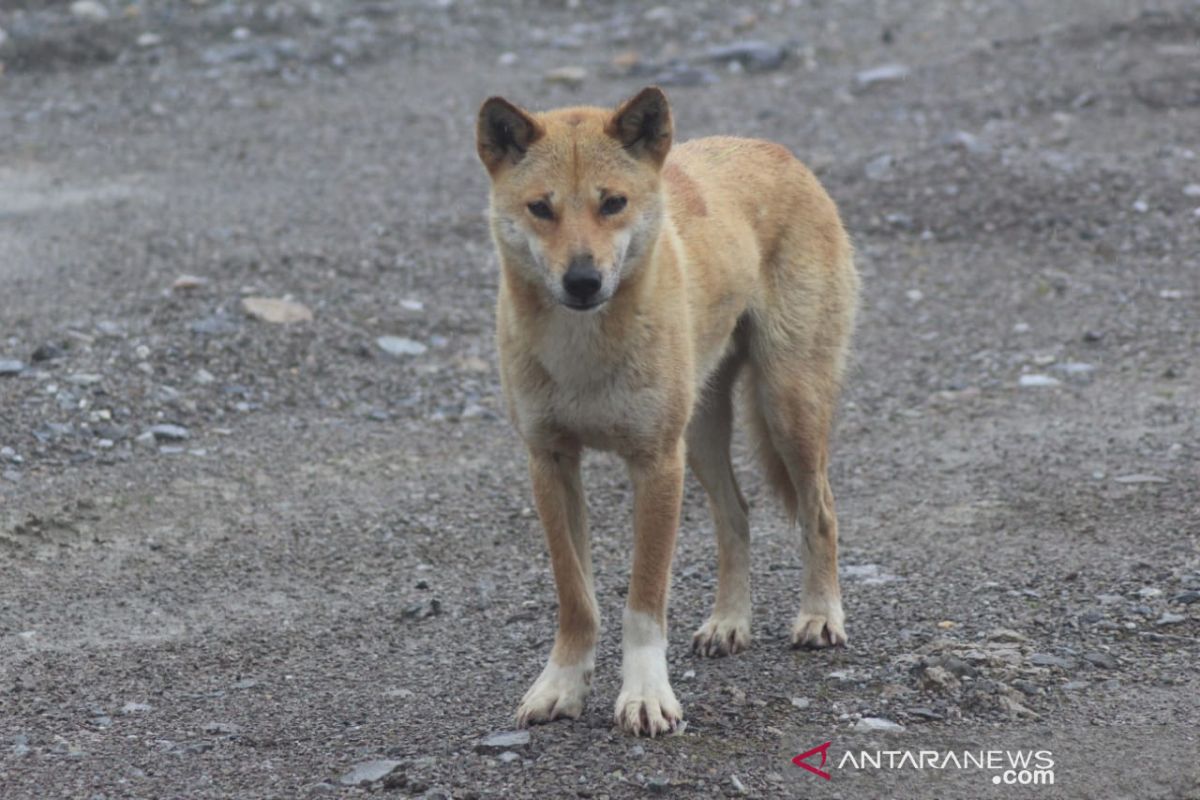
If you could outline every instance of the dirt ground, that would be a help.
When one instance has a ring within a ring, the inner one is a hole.
[[[693,4],[356,0],[269,3],[263,0],[6,0],[0,10],[0,683],[0,798],[583,797],[1200,798],[1200,3],[903,0]],[[788,649],[801,566],[797,532],[784,526],[742,441],[735,462],[753,509],[754,646],[733,659],[703,660],[688,651],[715,591],[715,542],[700,488],[689,479],[672,589],[670,671],[689,724],[679,736],[637,741],[612,726],[630,540],[630,485],[617,459],[590,455],[585,470],[605,631],[587,713],[496,744],[552,641],[555,595],[518,443],[500,401],[491,323],[497,272],[485,224],[486,177],[473,152],[474,111],[494,92],[535,108],[616,101],[655,81],[673,100],[679,139],[725,132],[782,141],[815,169],[839,204],[858,248],[864,303],[833,454],[850,646],[832,653]],[[1050,751],[1053,786],[1008,786],[999,768],[857,768],[847,753]],[[312,320],[273,325],[243,311],[245,297],[291,298],[311,311]],[[793,756],[829,741],[828,781],[790,763]],[[732,56],[713,48],[751,41]]]

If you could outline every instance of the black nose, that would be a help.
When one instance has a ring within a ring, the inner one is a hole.
[[[566,273],[563,278],[563,286],[568,295],[573,299],[580,302],[585,302],[591,299],[602,287],[602,274],[595,268],[593,258],[589,255],[572,258]]]

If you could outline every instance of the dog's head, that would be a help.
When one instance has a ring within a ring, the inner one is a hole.
[[[650,86],[614,110],[585,107],[531,114],[497,96],[485,101],[478,115],[477,150],[492,179],[491,206],[493,232],[507,264],[521,271],[525,279],[544,288],[555,302],[579,311],[598,309],[613,296],[620,282],[640,265],[658,235],[662,214],[659,173],[672,143],[672,123],[668,101],[660,89]]]

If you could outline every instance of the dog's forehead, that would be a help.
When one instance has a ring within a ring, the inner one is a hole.
[[[612,116],[610,110],[588,107],[578,107],[546,112],[537,116],[545,134],[531,147],[531,170],[537,170],[539,166],[563,175],[585,175],[629,168],[631,164],[619,142],[605,130]]]

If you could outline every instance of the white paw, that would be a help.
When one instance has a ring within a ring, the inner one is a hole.
[[[623,637],[623,684],[616,703],[614,717],[616,723],[621,730],[629,734],[654,736],[674,731],[683,717],[682,709],[669,683],[666,659],[666,637],[662,626],[650,615],[626,609],[624,616]]]
[[[820,648],[845,646],[847,639],[844,627],[844,614],[839,600],[830,602],[812,602],[802,601],[802,607],[793,624],[792,631],[792,646],[799,648]]]
[[[645,735],[652,737],[674,731],[683,718],[682,709],[671,688],[665,674],[665,662],[662,666],[663,676],[639,681],[626,681],[617,699],[614,716],[616,724],[622,731],[637,736]]]
[[[522,727],[549,722],[559,718],[578,718],[582,713],[590,687],[594,664],[590,658],[580,664],[564,668],[550,661],[523,697],[516,714],[517,726]]]
[[[750,622],[748,616],[722,615],[713,614],[693,635],[692,646],[693,652],[701,656],[716,657],[736,654],[748,648],[751,640],[750,631]]]

